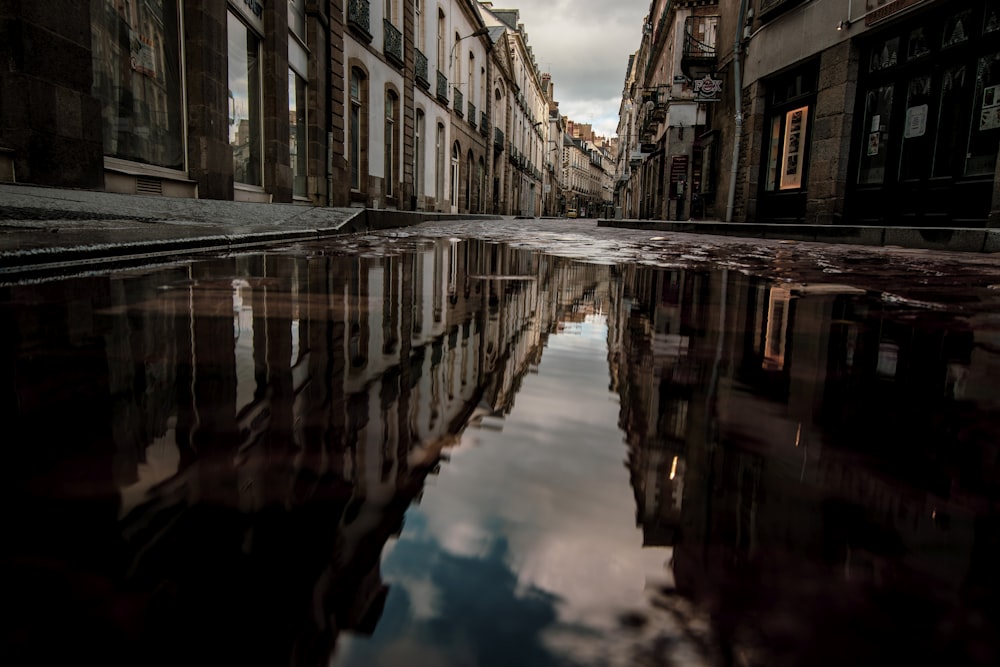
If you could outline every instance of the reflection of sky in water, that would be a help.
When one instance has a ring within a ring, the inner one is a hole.
[[[646,584],[669,582],[669,549],[642,549],[642,534],[635,524],[635,503],[624,461],[626,451],[618,424],[618,396],[610,392],[605,323],[601,318],[575,327],[572,334],[551,336],[537,374],[528,374],[502,431],[468,430],[439,476],[430,478],[421,504],[410,508],[401,538],[386,547],[381,574],[391,588],[382,618],[372,639],[341,636],[336,665],[436,664],[491,665],[576,664],[629,664],[618,619],[625,612],[646,607]]]

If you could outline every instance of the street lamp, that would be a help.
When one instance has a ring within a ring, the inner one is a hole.
[[[468,38],[482,36],[489,33],[489,27],[482,27],[474,31],[474,32],[456,39],[451,51],[449,70],[449,74],[453,66],[457,47],[460,41]]]

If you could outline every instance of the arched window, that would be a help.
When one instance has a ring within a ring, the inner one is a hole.
[[[453,211],[457,211],[459,200],[458,192],[460,185],[460,168],[461,150],[459,142],[455,142],[452,151],[451,178],[451,195],[450,202]]]
[[[465,185],[465,195],[466,193],[465,208],[465,212],[471,212],[473,205],[472,197],[473,191],[472,177],[474,170],[474,159],[472,151],[470,150],[467,155],[467,163]]]
[[[348,128],[348,164],[350,175],[350,185],[352,190],[359,192],[365,191],[364,182],[364,166],[363,162],[367,154],[367,142],[365,137],[367,129],[367,116],[365,108],[367,103],[367,78],[362,70],[357,67],[352,67],[350,77],[350,104]]]
[[[436,207],[442,207],[445,200],[444,189],[446,164],[445,141],[445,126],[440,122],[437,124],[436,135],[435,184],[435,189]]]
[[[481,213],[485,213],[485,198],[486,172],[484,158],[480,157],[478,161],[477,170],[477,212]]]
[[[386,197],[396,197],[396,190],[399,174],[398,155],[398,132],[399,124],[398,119],[399,109],[398,98],[395,92],[391,90],[387,90],[385,98],[385,116],[384,147],[385,151],[384,166],[385,191]]]
[[[424,152],[425,116],[423,110],[417,109],[415,113],[414,140],[414,162],[413,166],[414,176],[414,189],[418,199],[418,208],[423,209],[423,203],[422,198],[424,195]]]

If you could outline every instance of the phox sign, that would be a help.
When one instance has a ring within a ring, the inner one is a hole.
[[[694,82],[695,99],[700,102],[719,101],[722,87],[724,81],[711,78],[711,76],[707,75],[704,77]]]

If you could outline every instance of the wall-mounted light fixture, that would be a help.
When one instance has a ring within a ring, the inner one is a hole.
[[[850,26],[850,21],[846,20],[842,20],[837,23],[836,28],[837,31],[842,31],[848,29]]]

